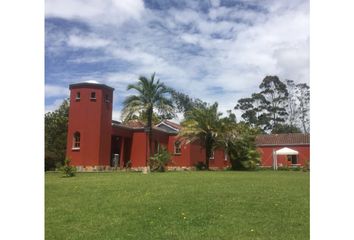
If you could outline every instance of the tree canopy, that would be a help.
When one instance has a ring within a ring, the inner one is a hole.
[[[55,111],[46,113],[45,116],[45,170],[53,170],[57,167],[64,164],[66,152],[67,133],[68,121],[69,104],[68,100],[64,100],[62,104]]]
[[[276,76],[266,76],[259,86],[259,92],[253,93],[250,95],[252,96],[239,99],[234,109],[241,111],[241,116],[244,122],[248,124],[252,127],[258,127],[264,131],[262,132],[298,132],[302,128],[303,132],[307,133],[309,128],[309,88],[307,84],[303,83],[296,84],[293,80],[286,80],[283,82]]]
[[[218,103],[213,103],[215,104],[199,107],[193,107],[190,111],[186,112],[186,116],[185,120],[181,122],[182,127],[183,127],[179,134],[179,136],[187,140],[187,142],[199,141],[205,149],[206,152],[205,157],[206,157],[205,162],[207,169],[209,169],[209,160],[212,155],[212,151],[214,150],[217,145],[218,139],[220,136],[220,129],[221,125],[220,117],[222,114],[218,112]]]

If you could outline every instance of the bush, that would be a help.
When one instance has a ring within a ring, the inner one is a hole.
[[[59,168],[57,167],[63,165],[63,161],[64,157],[63,158],[54,153],[55,152],[46,151],[45,154],[45,171],[53,171]]]
[[[304,162],[303,171],[306,172],[310,170],[310,164],[308,160],[305,160]]]
[[[64,176],[68,177],[72,177],[75,176],[76,168],[72,166],[70,166],[70,159],[66,158],[64,162],[64,166],[62,167],[61,168],[61,172],[63,172]]]
[[[301,169],[301,167],[299,166],[295,166],[291,167],[291,170],[294,171],[300,171]]]
[[[156,154],[154,154],[154,156],[150,158],[150,163],[149,163],[151,172],[152,171],[155,171],[164,172],[167,165],[171,158],[171,154],[168,152],[166,148],[162,146]]]
[[[195,164],[196,170],[206,170],[207,168],[207,166],[204,162],[200,161]]]

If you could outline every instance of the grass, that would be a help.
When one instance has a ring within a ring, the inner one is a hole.
[[[64,178],[58,173],[46,173],[45,178],[45,234],[47,239],[175,239],[288,239],[309,239],[309,173],[299,172],[276,172],[270,171],[248,172],[211,172],[180,172],[156,173],[145,175],[138,173],[80,173],[74,178]]]

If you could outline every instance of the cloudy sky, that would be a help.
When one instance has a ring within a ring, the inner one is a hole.
[[[185,93],[211,103],[218,101],[220,111],[232,110],[239,98],[248,96],[252,93],[258,91],[258,86],[266,75],[277,75],[282,79],[291,79],[297,82],[309,83],[309,0],[207,0],[203,1],[181,0],[66,0],[45,0],[45,69],[46,111],[54,110],[68,95],[68,84],[89,80],[96,80],[115,88],[113,118],[119,120],[123,99],[134,92],[126,92],[127,84],[136,82],[140,75],[150,76],[154,72],[167,85]]]

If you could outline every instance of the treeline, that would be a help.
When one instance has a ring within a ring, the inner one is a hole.
[[[267,133],[309,133],[310,129],[310,89],[308,85],[304,83],[297,84],[292,80],[286,80],[283,82],[276,76],[266,76],[259,86],[259,92],[252,93],[250,97],[239,99],[234,109],[241,111],[242,121],[248,124],[252,127],[258,128]]]

